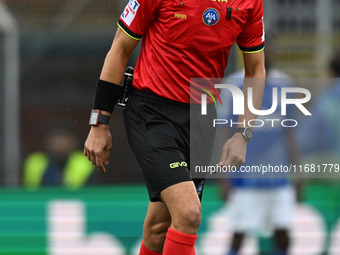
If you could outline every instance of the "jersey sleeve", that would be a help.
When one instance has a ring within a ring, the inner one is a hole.
[[[157,4],[158,0],[129,0],[129,1],[120,17],[118,22],[118,26],[129,36],[134,39],[140,40],[145,33],[149,25],[153,20],[155,18],[155,14],[157,9]]]
[[[250,53],[255,53],[260,51],[264,49],[265,35],[264,29],[263,12],[263,0],[256,0],[252,9],[249,11],[248,20],[244,27],[242,31],[239,35],[237,39],[237,43],[239,47],[243,52]]]

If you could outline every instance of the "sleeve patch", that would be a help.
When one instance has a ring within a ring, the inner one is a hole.
[[[129,26],[130,26],[135,17],[137,12],[140,5],[137,0],[130,0],[123,12],[121,16],[122,20]]]

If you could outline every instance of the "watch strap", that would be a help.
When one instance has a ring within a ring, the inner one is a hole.
[[[90,122],[89,120],[89,125],[95,126],[99,124],[105,124],[109,125],[110,121],[110,116],[102,114],[100,111],[101,110],[94,109],[91,111]]]
[[[248,129],[252,130],[249,128],[237,128],[235,132],[235,133],[238,132],[242,134],[246,140],[247,141],[249,142],[252,138],[252,136],[250,137],[248,137],[246,133],[247,129]]]
[[[243,133],[245,130],[245,128],[238,128],[234,131],[236,132]]]
[[[109,125],[110,123],[110,116],[99,113],[98,120],[98,124],[105,124]]]

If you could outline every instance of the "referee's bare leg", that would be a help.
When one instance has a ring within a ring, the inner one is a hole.
[[[164,203],[160,202],[150,202],[147,214],[145,219],[143,231],[143,243],[140,255],[154,255],[158,254],[169,255],[194,255],[195,253],[194,245],[196,241],[198,229],[201,221],[201,204],[197,194],[195,186],[192,181],[187,181],[176,184],[165,189],[161,193],[161,198]]]

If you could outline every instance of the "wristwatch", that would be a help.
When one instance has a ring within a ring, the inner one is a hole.
[[[244,128],[237,128],[235,132],[235,133],[238,132],[242,134],[248,143],[253,137],[253,132],[251,128],[246,127]]]
[[[94,109],[91,112],[89,123],[89,125],[93,126],[97,126],[99,124],[105,124],[109,125],[110,121],[110,116],[105,115],[100,112],[100,110]]]

